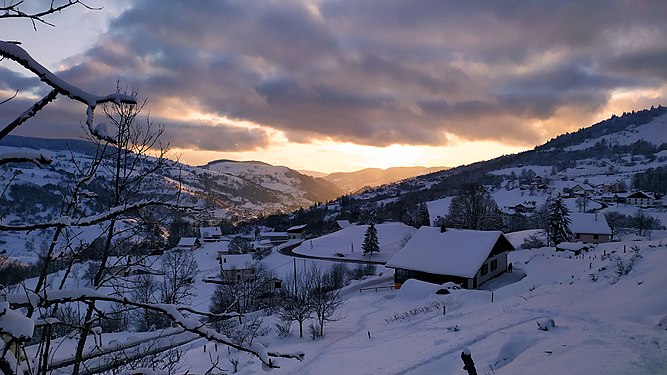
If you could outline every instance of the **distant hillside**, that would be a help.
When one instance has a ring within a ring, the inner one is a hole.
[[[316,207],[302,214],[271,218],[270,226],[286,225],[290,222],[308,222],[311,229],[316,230],[315,223],[325,232],[337,218],[364,223],[372,220],[376,222],[391,221],[414,223],[419,203],[427,203],[431,221],[446,214],[452,197],[458,195],[464,185],[472,183],[484,185],[489,190],[501,209],[508,213],[502,229],[509,231],[528,229],[535,226],[523,216],[512,215],[512,207],[521,204],[536,207],[541,206],[551,194],[562,194],[564,186],[582,183],[596,187],[600,192],[603,185],[619,184],[631,189],[639,189],[661,194],[667,194],[667,107],[660,107],[622,114],[572,133],[563,134],[531,150],[408,178],[398,182],[386,184],[343,197],[325,207]],[[605,203],[589,202],[585,208],[578,207],[575,198],[567,201],[571,211],[604,209]],[[365,184],[370,185],[373,171],[365,179]],[[662,223],[667,225],[667,215]]]
[[[49,139],[11,135],[8,135],[0,140],[0,146],[16,147],[21,148],[29,148],[37,150],[65,151],[69,151],[86,155],[94,155],[97,149],[94,143],[81,139]]]
[[[369,168],[353,172],[340,172],[330,174],[322,178],[335,184],[346,192],[351,193],[357,192],[363,189],[400,181],[404,179],[447,169],[447,167],[425,167],[417,166],[415,167],[395,167],[386,169],[374,168]]]

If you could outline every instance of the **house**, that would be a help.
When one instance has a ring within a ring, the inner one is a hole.
[[[349,220],[335,220],[337,221],[333,224],[334,228],[334,229],[339,230],[343,229],[352,225]]]
[[[200,227],[200,237],[206,242],[211,242],[216,241],[222,238],[221,228],[219,227]]]
[[[655,205],[655,197],[651,193],[647,193],[642,191],[637,191],[627,196],[626,201],[627,204],[642,207],[651,207]]]
[[[287,242],[290,238],[288,232],[261,232],[260,235],[260,243],[265,243],[267,241],[274,246]]]
[[[226,283],[229,284],[239,282],[252,282],[255,276],[254,272],[252,255],[248,254],[240,254],[232,255],[219,253],[218,257],[220,268],[220,276],[222,283]]]
[[[288,238],[289,240],[296,239],[303,239],[303,237],[307,224],[305,224],[301,225],[293,226],[287,229]]]
[[[397,288],[408,279],[414,279],[439,284],[447,282],[455,282],[468,289],[477,288],[485,282],[505,272],[507,268],[507,253],[515,249],[501,231],[483,231],[444,229],[424,226],[416,231],[404,247],[386,263],[386,267],[395,269],[394,281]]]
[[[575,242],[594,243],[610,242],[611,230],[603,214],[585,213],[571,213],[569,217],[571,221],[569,227],[575,236]]]
[[[182,237],[176,246],[176,250],[185,251],[192,251],[196,249],[201,246],[201,244],[198,238],[194,237]]]

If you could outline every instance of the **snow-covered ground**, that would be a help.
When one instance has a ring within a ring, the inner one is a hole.
[[[434,294],[441,286],[414,281],[407,282],[401,290],[360,288],[393,285],[392,271],[378,266],[379,276],[355,281],[342,291],[345,302],[340,312],[342,319],[325,326],[325,335],[322,339],[300,338],[292,325],[293,336],[279,338],[274,328],[277,318],[270,315],[262,317],[264,328],[255,340],[276,352],[305,352],[304,361],[278,359],[279,368],[272,371],[277,374],[431,374],[436,373],[463,374],[460,352],[469,347],[480,374],[588,373],[603,374],[667,374],[667,281],[667,240],[650,240],[601,244],[583,256],[577,257],[548,248],[514,251],[509,256],[514,266],[514,274],[506,274],[486,284],[484,290],[452,290],[446,295]],[[239,359],[239,374],[257,374],[265,372],[256,358],[197,339],[190,341],[186,335],[169,337],[188,341],[182,361],[191,373],[203,373],[212,367],[211,360],[218,361],[218,366],[231,372],[232,366],[228,357]],[[194,252],[201,274],[195,283],[197,294],[188,304],[199,310],[207,310],[215,285],[203,282],[203,277],[217,272],[218,264],[215,258],[224,243],[208,242]],[[274,251],[261,262],[282,278],[293,272],[294,259]],[[131,340],[153,342],[149,333],[125,335],[103,334],[104,345],[114,345]],[[314,264],[326,269],[335,262],[299,258],[296,262],[298,273]],[[508,233],[508,238],[516,247],[536,230]],[[545,324],[551,318],[556,328],[546,331],[538,330],[538,324]],[[65,348],[72,343],[63,342]]]

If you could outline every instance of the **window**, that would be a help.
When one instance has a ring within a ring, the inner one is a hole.
[[[488,263],[484,263],[481,269],[481,275],[483,276],[487,274],[488,272]]]
[[[498,264],[497,259],[495,259],[491,261],[491,271],[495,271],[498,267]]]
[[[597,240],[598,238],[599,240],[599,235],[598,234],[594,234],[593,237],[593,239]]]

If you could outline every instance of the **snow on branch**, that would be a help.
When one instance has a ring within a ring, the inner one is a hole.
[[[99,104],[112,102],[118,104],[136,104],[136,98],[130,95],[116,93],[105,96],[94,95],[67,82],[57,76],[33,59],[31,55],[16,43],[7,41],[0,41],[0,56],[7,58],[16,62],[39,77],[39,79],[56,90],[58,94],[61,94],[87,105],[87,115],[86,124],[93,135],[105,141],[111,141],[109,136],[105,137],[97,132],[98,128],[93,128],[93,116],[95,107]]]
[[[155,304],[135,302],[124,297],[109,296],[95,289],[83,288],[67,290],[47,290],[37,293],[28,290],[23,294],[13,294],[2,297],[6,301],[0,302],[0,306],[5,306],[6,310],[10,312],[9,306],[14,309],[29,307],[33,308],[48,307],[55,304],[71,302],[84,302],[93,303],[99,301],[112,302],[158,312],[168,316],[174,324],[189,332],[193,333],[203,338],[255,355],[265,365],[272,368],[276,367],[270,357],[288,358],[302,360],[304,353],[278,353],[268,352],[262,344],[254,344],[250,346],[239,345],[232,342],[227,336],[207,327],[201,321],[185,317],[182,312],[193,312],[200,315],[225,319],[242,316],[236,313],[226,314],[217,314],[198,312],[187,306],[168,304]],[[31,320],[22,316],[25,319]]]
[[[3,138],[20,125],[25,122],[36,114],[40,110],[44,108],[47,104],[55,99],[58,93],[58,90],[54,89],[46,95],[46,96],[35,103],[18,117],[4,128],[0,132],[0,139]]]
[[[32,163],[38,166],[46,165],[50,164],[52,160],[48,157],[43,154],[35,152],[9,152],[0,154],[0,166],[11,163],[16,163],[27,162]]]
[[[28,231],[40,229],[74,227],[82,227],[95,225],[112,219],[126,213],[150,206],[160,206],[177,209],[183,209],[198,210],[197,207],[184,206],[177,203],[164,202],[153,200],[142,200],[138,202],[114,207],[102,213],[82,218],[75,218],[68,216],[63,216],[55,220],[48,222],[29,224],[10,225],[0,221],[0,231]]]

